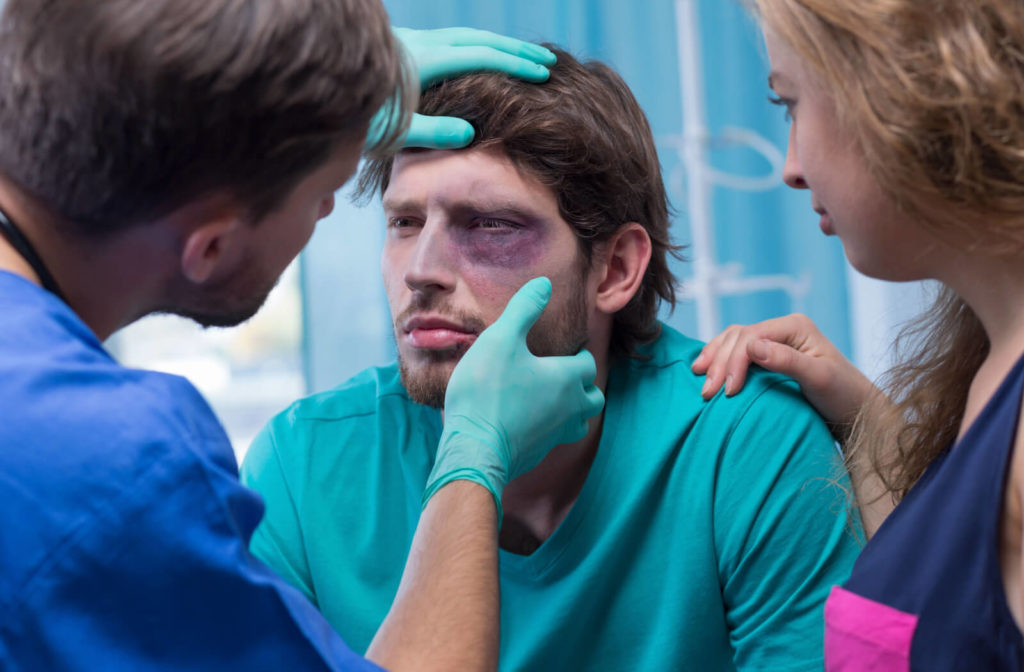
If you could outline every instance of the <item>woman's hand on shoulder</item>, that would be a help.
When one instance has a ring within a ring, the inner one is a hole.
[[[860,408],[874,391],[874,386],[819,330],[809,318],[801,314],[793,314],[750,325],[732,325],[711,340],[692,364],[693,372],[707,376],[701,395],[708,400],[724,386],[726,395],[731,396],[739,392],[744,385],[749,366],[754,363],[768,370],[790,376],[798,382],[806,398],[826,420],[835,427],[851,423]]]

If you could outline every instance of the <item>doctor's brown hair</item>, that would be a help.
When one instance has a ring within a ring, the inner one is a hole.
[[[515,166],[548,187],[557,199],[560,215],[574,230],[585,261],[590,265],[595,245],[607,240],[624,224],[635,221],[644,227],[653,242],[651,259],[639,289],[628,305],[614,315],[611,353],[637,356],[636,346],[654,340],[661,331],[657,316],[662,300],[674,306],[676,281],[668,266],[668,255],[679,255],[679,248],[671,243],[668,203],[654,141],[647,119],[625,82],[611,68],[597,61],[582,62],[555,46],[546,44],[558,57],[548,80],[540,85],[522,82],[500,74],[472,74],[448,80],[423,92],[418,110],[422,114],[460,117],[472,123],[476,133],[471,147],[495,147],[507,155]],[[360,177],[360,194],[384,193],[389,183],[393,161],[386,159],[368,163]]]
[[[203,194],[222,190],[244,207],[255,221],[281,204],[292,188],[344,143],[360,143],[373,114],[398,90],[397,107],[412,107],[416,91],[379,0],[28,0],[7,0],[0,22],[0,171],[56,213],[80,235],[103,235],[163,215]],[[382,144],[389,145],[402,131],[409,112],[392,115],[394,127],[385,131]]]

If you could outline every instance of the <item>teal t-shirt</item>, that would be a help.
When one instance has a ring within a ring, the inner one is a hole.
[[[661,337],[647,348],[648,361],[620,360],[609,373],[603,430],[597,453],[577,501],[553,535],[528,557],[500,551],[501,670],[818,670],[822,669],[823,605],[831,586],[845,580],[859,549],[847,514],[845,486],[832,437],[791,380],[759,370],[752,371],[741,394],[704,401],[699,394],[703,380],[689,369],[702,344],[664,326]],[[254,442],[242,467],[243,482],[264,495],[267,514],[250,543],[252,550],[306,594],[352,647],[365,651],[394,599],[420,513],[420,502],[442,427],[440,412],[411,402],[400,382],[397,365],[367,370],[335,389],[300,400],[272,420]]]

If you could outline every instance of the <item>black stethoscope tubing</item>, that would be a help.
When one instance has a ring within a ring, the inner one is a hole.
[[[64,296],[52,275],[28,239],[1,208],[0,210],[0,232],[32,268],[38,277],[44,289],[52,293],[58,298],[66,303]]]

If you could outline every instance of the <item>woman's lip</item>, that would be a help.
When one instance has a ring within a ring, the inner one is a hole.
[[[820,217],[819,226],[822,232],[826,235],[833,235],[835,234],[829,214],[827,212],[823,212]]]
[[[415,327],[406,333],[406,339],[412,347],[422,349],[448,349],[465,345],[470,345],[476,340],[476,334],[444,327],[432,328]]]

